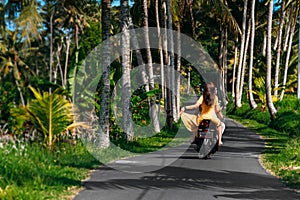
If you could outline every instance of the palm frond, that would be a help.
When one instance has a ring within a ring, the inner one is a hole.
[[[30,1],[32,2],[23,8],[21,13],[20,16],[17,20],[17,29],[21,30],[21,41],[25,40],[27,45],[30,46],[32,38],[36,39],[37,40],[41,40],[40,31],[39,33],[39,28],[42,27],[43,18],[41,16],[38,11],[38,5],[36,1]]]
[[[30,86],[30,89],[34,95],[35,99],[31,101],[28,105],[12,112],[15,117],[19,117],[23,118],[32,122],[37,130],[42,133],[45,141],[48,146],[51,147],[58,136],[60,134],[71,128],[74,128],[80,126],[84,126],[84,124],[78,122],[74,124],[74,115],[72,111],[72,105],[69,100],[65,99],[62,93],[60,88],[56,89],[53,93],[44,92],[42,93]]]

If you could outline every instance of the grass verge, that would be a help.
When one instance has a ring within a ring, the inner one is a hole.
[[[81,189],[81,181],[88,177],[90,171],[102,164],[88,152],[85,145],[78,141],[75,146],[64,143],[57,146],[53,149],[49,150],[42,145],[34,143],[33,144],[23,143],[8,144],[0,149],[0,199],[10,200],[11,199],[24,199],[28,200],[35,199],[70,199]],[[106,160],[101,162],[109,162],[109,161],[135,155],[135,153],[140,153],[160,150],[171,142],[174,146],[182,143],[191,136],[176,137],[178,129],[167,131],[166,130],[147,138],[136,138],[133,142],[115,141],[115,145],[127,150],[125,154],[117,151],[113,152],[107,149],[100,152]]]
[[[56,148],[50,151],[39,144],[9,144],[0,149],[0,155],[1,159],[0,164],[0,199],[69,199],[81,186],[81,180],[87,177],[90,170],[99,165],[100,163],[96,160],[87,152],[82,144],[80,142],[74,146],[67,144],[63,144]]]

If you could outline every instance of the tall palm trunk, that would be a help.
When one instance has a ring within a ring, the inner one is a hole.
[[[120,14],[121,28],[122,33],[121,40],[122,62],[122,81],[121,79],[122,85],[122,103],[123,125],[123,129],[125,133],[125,138],[128,140],[133,140],[134,136],[134,134],[132,122],[132,115],[130,111],[131,97],[131,85],[130,68],[131,70],[130,63],[130,44],[129,23],[129,19],[128,0],[121,0],[121,10]]]
[[[283,99],[285,91],[285,89],[287,81],[288,71],[290,59],[291,52],[293,39],[295,28],[296,22],[295,24],[295,19],[292,13],[293,7],[292,5],[290,15],[291,27],[290,31],[289,40],[288,44],[286,57],[285,64],[283,80],[283,88],[281,92],[280,99],[281,100]]]
[[[59,70],[61,78],[62,84],[63,86],[63,70],[62,72],[60,57],[62,49],[62,44],[60,43],[57,44],[57,49],[55,53],[56,57],[57,64],[56,65],[56,69],[54,71],[54,75],[53,80],[54,78],[54,83],[58,82],[57,81],[57,73],[58,73],[57,71]]]
[[[135,32],[134,27],[130,14],[130,12],[128,16],[129,24],[129,29],[131,30],[130,33],[132,33],[131,38],[132,44],[135,50],[136,54],[137,61],[139,66],[139,72],[141,76],[142,81],[145,86],[145,89],[148,93],[149,89],[149,84],[147,78],[147,77],[144,60],[143,61],[142,53],[141,53],[137,37]]]
[[[282,35],[284,22],[285,12],[285,1],[282,2],[281,10],[280,23],[278,33],[277,39],[278,37],[277,46],[277,50],[276,63],[275,72],[274,85],[275,89],[274,91],[274,95],[277,99],[278,95],[279,79],[280,63],[281,59],[282,45]]]
[[[155,14],[157,27],[158,35],[158,41],[159,39],[158,47],[160,59],[160,65],[161,69],[160,72],[161,90],[162,94],[161,98],[164,99],[165,99],[165,91],[164,87],[165,87],[164,68],[163,50],[162,43],[162,37],[160,25],[159,12],[159,0],[155,0]],[[159,101],[160,103],[160,100]],[[159,108],[160,110],[160,107]]]
[[[246,0],[244,1],[243,16],[242,30],[241,41],[241,46],[240,50],[239,63],[238,67],[236,85],[236,89],[235,94],[236,92],[235,99],[235,106],[237,107],[241,107],[241,97],[240,93],[241,81],[242,68],[244,55],[245,44],[246,32],[246,28],[247,12],[248,0]]]
[[[180,21],[177,27],[177,44],[178,42],[177,49],[177,53],[178,51],[177,58],[177,75],[178,73],[176,84],[176,98],[177,114],[179,116],[177,116],[179,119],[180,105],[180,79],[181,81],[179,74],[180,76],[181,64],[181,34]]]
[[[49,68],[49,82],[52,82],[52,75],[53,71],[52,73],[53,65],[53,18],[55,13],[55,9],[54,9],[51,14],[50,19],[50,53],[49,57],[50,55]],[[49,93],[51,94],[51,86],[49,89]]]
[[[235,42],[235,46],[234,61],[233,69],[232,80],[232,97],[235,97],[235,90],[236,74],[237,59],[238,57],[238,37],[236,37]]]
[[[266,99],[269,112],[272,119],[274,119],[276,116],[277,111],[273,103],[272,98],[271,78],[272,60],[272,26],[273,10],[273,6],[274,0],[270,0],[269,5],[269,9],[267,25],[267,63],[266,82]]]
[[[266,54],[267,42],[267,36],[265,32],[263,34],[263,39],[262,50],[262,54],[265,58]]]
[[[15,81],[20,97],[23,108],[25,105],[25,100],[24,99],[22,90],[18,81],[18,80],[15,79]]]
[[[71,40],[70,36],[68,36],[70,37],[66,36],[66,51],[65,66],[64,71],[63,84],[63,88],[66,88],[67,84],[67,80],[68,66],[69,55]]]
[[[255,109],[257,106],[257,105],[254,99],[253,94],[252,84],[253,82],[252,78],[253,68],[253,57],[254,51],[255,33],[255,1],[257,0],[252,0],[251,9],[251,40],[250,44],[249,61],[249,70],[248,85],[248,89],[249,101],[251,108]]]
[[[287,22],[289,22],[287,27],[285,41],[283,47],[283,51],[286,52],[288,47],[289,40],[291,29],[292,24],[292,20],[293,16],[292,18],[294,4],[292,4],[290,8],[289,19],[289,21]]]
[[[164,65],[169,65],[168,53],[168,49],[167,28],[167,16],[166,1],[164,0],[162,2],[161,16],[162,14],[162,24],[163,30],[162,37],[162,41],[163,59]],[[164,81],[163,86],[164,84],[164,92],[165,96],[164,101],[164,106],[165,112],[167,109],[167,84],[167,80],[168,76],[166,75],[167,69],[166,71],[164,67],[164,69],[163,71],[165,72]]]
[[[223,101],[224,101],[223,103],[227,104],[227,92],[228,76],[228,67],[227,62],[228,46],[228,28],[226,25],[225,29],[224,40],[224,46],[223,51],[224,57],[223,61],[224,69],[224,79],[223,77],[224,81],[223,80],[224,96],[225,94]]]
[[[240,91],[239,95],[241,96],[239,98],[241,101],[243,92],[244,86],[245,74],[246,70],[246,66],[248,50],[250,38],[251,30],[251,25],[250,27],[251,20],[249,20],[248,24],[247,35],[245,43],[244,55],[243,60],[242,69],[241,78],[240,87]]]
[[[168,28],[167,15],[167,2],[168,1],[164,0],[162,2],[162,14],[163,22],[162,26],[164,27],[163,38],[163,46],[164,64],[165,66],[169,66],[170,64],[170,57],[168,52],[169,50],[170,45],[168,44],[169,42],[169,37],[167,29]],[[168,128],[172,128],[173,123],[173,117],[171,113],[171,105],[172,101],[171,101],[170,82],[170,72],[169,67],[166,67],[165,72],[166,73],[165,80],[165,92],[164,109],[165,107],[167,117],[166,118],[166,125]]]
[[[224,46],[224,31],[222,23],[220,26],[219,39],[220,37],[219,46],[219,59],[218,57],[219,63],[219,67],[221,70],[223,74],[224,64],[224,50],[223,52]]]
[[[102,41],[106,41],[102,48],[102,73],[103,71],[102,77],[103,83],[102,81],[102,86],[103,88],[101,92],[100,103],[100,108],[101,110],[99,120],[100,125],[99,140],[99,146],[103,148],[109,147],[110,144],[109,139],[109,112],[110,90],[110,44],[109,40],[110,34],[110,9],[111,5],[110,0],[102,0],[101,4],[102,6]]]
[[[154,79],[153,74],[152,57],[150,48],[149,33],[148,26],[149,28],[148,21],[148,2],[147,0],[143,0],[143,11],[144,15],[143,22],[144,28],[145,34],[144,32],[146,50],[147,60],[147,65],[149,81],[149,88],[150,90],[154,90]],[[156,101],[154,96],[150,100],[150,113],[153,126],[155,132],[159,132],[160,131],[160,127],[158,119],[157,108],[155,101]]]
[[[172,25],[173,25],[172,15],[171,8],[171,0],[166,0],[167,9],[168,29],[169,29],[168,36],[168,42],[169,48],[170,54],[169,52],[170,60],[170,67],[169,65],[170,71],[169,69],[170,72],[168,76],[170,77],[169,83],[170,83],[168,88],[172,89],[167,91],[171,92],[170,93],[170,114],[170,119],[168,120],[177,121],[176,116],[177,118],[176,108],[175,93],[175,71],[174,52],[174,36],[172,31],[173,29]]]
[[[187,5],[189,10],[191,22],[192,28],[192,35],[194,39],[196,34],[194,33],[196,32],[195,29],[195,22],[193,14],[193,9],[192,9],[193,7],[192,6],[193,0],[187,0]]]
[[[220,46],[220,63],[221,74],[220,85],[220,100],[222,101],[223,105],[226,105],[227,103],[227,53],[228,35],[228,29],[227,25],[221,25],[220,34],[221,35],[220,40],[221,45]]]

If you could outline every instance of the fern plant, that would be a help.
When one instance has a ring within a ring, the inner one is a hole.
[[[65,99],[60,88],[56,89],[53,93],[43,92],[38,91],[32,87],[30,88],[34,95],[35,99],[31,101],[28,105],[20,107],[17,109],[12,110],[12,115],[20,119],[27,120],[31,122],[39,132],[43,133],[43,137],[45,142],[48,147],[52,146],[58,138],[58,135],[69,130],[78,126],[82,125],[82,124],[74,122],[74,115],[72,111],[72,105],[69,100]]]

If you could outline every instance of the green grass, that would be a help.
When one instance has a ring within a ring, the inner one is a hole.
[[[74,147],[67,144],[60,145],[58,149],[49,150],[38,144],[7,145],[3,148],[0,149],[0,155],[1,159],[0,164],[0,199],[66,199],[73,195],[73,193],[81,187],[81,181],[88,176],[90,170],[99,165],[100,163],[96,160],[87,152],[82,144],[78,143]]]
[[[169,145],[177,145],[181,144],[191,137],[191,135],[177,135],[178,128],[171,130],[165,130],[148,138],[137,138],[131,142],[127,142],[120,140],[114,142],[120,149],[110,148],[99,151],[93,157],[87,149],[89,147],[84,145],[79,141],[76,145],[64,144],[60,144],[51,150],[47,149],[43,145],[35,143],[31,144],[24,143],[20,144],[9,144],[0,149],[0,199],[10,200],[11,199],[69,199],[81,189],[81,181],[88,177],[89,171],[101,165],[97,158],[103,163],[122,158],[136,155],[140,153],[150,152],[160,150]]]
[[[231,112],[235,114],[229,114],[228,117],[232,118],[237,121],[238,121],[250,129],[260,134],[264,139],[266,143],[266,147],[262,155],[262,163],[265,168],[273,174],[280,178],[288,186],[296,189],[300,189],[300,141],[299,132],[297,132],[299,120],[299,107],[290,112],[293,112],[292,117],[285,114],[285,108],[281,107],[281,111],[279,112],[276,120],[269,123],[258,122],[261,116],[266,116],[269,114],[265,112],[260,112],[260,115],[255,115],[259,111],[251,111],[253,114],[249,113],[249,109],[247,116],[245,112],[243,116],[242,110],[246,111],[248,109],[241,109],[238,113]],[[248,117],[252,115],[251,119],[244,119]],[[291,104],[287,104],[287,105],[291,106]],[[285,103],[281,103],[282,105]]]

